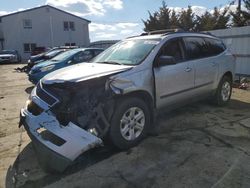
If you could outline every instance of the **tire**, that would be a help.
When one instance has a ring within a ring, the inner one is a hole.
[[[214,99],[215,104],[219,106],[223,106],[227,104],[230,100],[232,92],[232,82],[231,78],[230,78],[227,76],[223,76],[223,77],[220,82],[217,89]]]
[[[150,112],[148,107],[142,99],[132,97],[128,97],[128,98],[122,100],[118,100],[116,108],[114,112],[113,117],[111,121],[111,125],[109,135],[110,139],[113,144],[113,145],[122,150],[131,148],[132,147],[137,145],[146,135],[148,129],[150,125]]]

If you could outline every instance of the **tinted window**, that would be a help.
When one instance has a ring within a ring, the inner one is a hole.
[[[59,54],[65,51],[66,50],[57,49],[59,50],[54,50],[49,52],[44,55],[49,58],[50,58],[54,57]]]
[[[72,49],[74,50],[70,50],[62,53],[58,55],[51,59],[51,61],[56,61],[54,62],[58,61],[59,62],[65,60],[69,58],[75,54],[79,52],[79,50],[77,49]]]
[[[82,52],[81,52],[75,55],[74,59],[75,63],[77,63],[87,61],[93,58],[93,55],[91,51],[87,50]]]
[[[181,44],[179,39],[175,39],[175,40],[168,41],[164,47],[162,49],[160,53],[160,55],[169,56],[170,56],[174,57],[177,62],[179,62],[183,60],[183,57],[181,49]]]
[[[81,54],[82,58],[81,61],[87,61],[93,58],[93,52],[91,50],[87,50],[85,51]]]
[[[196,59],[205,57],[209,56],[208,49],[208,48],[206,44],[204,39],[203,38],[195,37],[185,37],[184,39],[187,49],[187,55],[188,59]]]
[[[104,50],[94,50],[94,56],[96,56],[102,52]]]
[[[209,38],[205,38],[206,43],[209,50],[208,52],[210,57],[211,56],[217,55],[221,53],[225,50],[225,46],[224,45],[220,40]]]

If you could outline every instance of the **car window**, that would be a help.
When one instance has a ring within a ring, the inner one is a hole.
[[[77,49],[72,49],[74,50],[70,50],[62,53],[58,55],[51,59],[51,61],[56,61],[54,62],[58,61],[57,62],[63,61],[67,59],[72,57],[72,56],[78,52],[80,51]]]
[[[187,48],[186,50],[186,54],[188,59],[196,59],[203,58],[209,56],[208,48],[206,44],[204,39],[200,37],[185,37],[184,40],[185,44]]]
[[[93,54],[90,50],[86,50],[84,51],[79,53],[74,56],[74,62],[77,63],[81,62],[88,61],[93,58]]]
[[[0,52],[0,54],[11,54],[16,55],[18,53],[16,51],[12,51],[4,50]]]
[[[161,48],[160,56],[162,55],[167,56],[171,56],[175,58],[176,62],[184,61],[183,60],[183,56],[181,48],[181,43],[180,39],[173,39],[175,40],[168,41],[162,49]]]
[[[45,56],[52,57],[53,57],[62,52],[64,50],[59,49],[58,50],[54,50],[46,53]]]
[[[94,56],[96,56],[102,52],[104,50],[94,50]]]
[[[215,39],[209,38],[205,38],[206,43],[208,50],[208,55],[211,56],[217,55],[223,52],[224,50],[225,52],[225,46],[222,42],[222,41]]]

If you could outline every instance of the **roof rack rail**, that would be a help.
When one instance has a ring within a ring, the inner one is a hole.
[[[209,35],[214,36],[215,36],[215,35],[208,31],[201,31],[200,33]]]
[[[171,33],[176,32],[182,32],[185,30],[178,28],[174,28],[176,29],[170,29],[158,30],[146,32],[142,33],[141,36],[148,35],[163,34]]]

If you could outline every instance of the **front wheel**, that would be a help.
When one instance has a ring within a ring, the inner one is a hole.
[[[231,97],[232,91],[232,81],[228,76],[224,76],[221,80],[217,89],[215,96],[215,103],[218,105],[222,106],[228,103]]]
[[[146,105],[144,101],[138,98],[136,98],[128,97],[128,98],[118,101],[117,106],[113,115],[113,117],[111,121],[110,136],[111,140],[114,145],[120,149],[127,149],[132,147],[136,145],[145,137],[147,130],[150,125],[150,114],[148,106]]]

